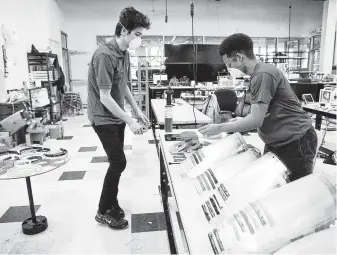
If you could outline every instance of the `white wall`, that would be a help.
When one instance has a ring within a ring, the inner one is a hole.
[[[332,72],[333,59],[334,57],[332,53],[334,52],[335,40],[336,34],[337,12],[337,0],[329,0],[324,3],[323,11],[322,28],[321,44],[320,57],[320,71],[326,74]]]
[[[27,52],[30,52],[31,44],[35,45],[37,49],[46,49],[50,39],[61,41],[60,30],[65,27],[65,23],[63,14],[54,0],[0,0],[0,24],[6,24],[15,27],[18,37],[18,43],[15,47],[17,48],[16,53],[17,57],[18,69],[16,73],[17,81],[19,82],[10,82],[3,78],[3,60],[2,51],[0,54],[0,93],[3,97],[6,89],[21,88],[22,86],[22,81],[27,81],[28,79]],[[2,33],[0,33],[0,43],[2,46],[3,42]]]
[[[165,11],[165,0],[160,0],[154,1],[152,7],[152,1],[137,1],[133,0],[117,1],[86,1],[82,0],[76,1],[60,0],[60,4],[67,17],[67,27],[69,38],[69,48],[75,50],[89,51],[92,52],[96,47],[96,35],[110,35],[114,34],[115,26],[118,20],[119,12],[126,6],[131,5],[150,16],[152,27],[146,34],[151,35],[191,35],[190,1],[184,0],[173,0],[169,1],[168,10],[168,24],[164,23]],[[195,0],[195,35],[208,36],[227,36],[233,33],[240,32],[246,33],[253,37],[288,37],[289,11],[289,0],[229,0],[218,2],[207,0]],[[310,32],[315,29],[321,27],[323,3],[314,1],[304,0],[292,1],[292,11],[291,36],[296,36],[305,37],[310,36]],[[76,7],[76,3],[82,2],[82,7]]]
[[[148,1],[144,0],[59,0],[60,7],[64,11],[67,22],[69,50],[84,52],[84,54],[71,56],[71,64],[73,84],[73,91],[81,94],[82,100],[86,104],[86,81],[88,65],[92,54],[97,47],[96,40],[96,35],[113,35],[120,11],[127,6],[133,6],[140,11],[148,15],[152,23],[150,30],[144,34],[149,35],[191,35],[190,0],[168,0],[168,24],[165,23],[165,0]],[[239,32],[245,33],[253,37],[288,37],[289,31],[289,0],[223,0],[219,3],[212,0],[195,0],[195,36],[226,36]],[[295,0],[292,5],[291,37],[309,37],[311,31],[321,27],[323,3],[306,0]]]

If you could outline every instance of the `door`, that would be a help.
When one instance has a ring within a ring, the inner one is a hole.
[[[73,88],[71,78],[71,74],[70,63],[68,47],[67,34],[61,31],[61,36],[62,50],[62,54],[63,64],[64,70],[63,70],[65,77],[65,81],[67,88],[68,91],[73,91]]]

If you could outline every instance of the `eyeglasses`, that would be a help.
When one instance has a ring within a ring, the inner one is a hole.
[[[237,59],[237,55],[232,58],[226,63],[225,63],[227,67],[231,68],[229,67],[231,67],[231,63],[236,57]]]

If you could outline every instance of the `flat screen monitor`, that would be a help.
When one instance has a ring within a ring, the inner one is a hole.
[[[219,54],[219,45],[211,45],[203,44],[201,45],[197,45],[197,63],[209,63],[224,64],[222,57]]]
[[[193,54],[193,45],[185,44],[187,45],[179,45],[165,44],[164,47],[164,55],[166,59],[165,63],[169,64],[184,63],[193,63],[194,59]]]
[[[216,82],[217,80],[218,72],[220,72],[224,70],[226,65],[222,64],[213,64],[209,63],[207,64],[197,64],[197,78],[198,82]],[[191,80],[194,80],[193,65],[194,64],[169,64],[171,65],[166,65],[166,71],[169,80],[175,77],[179,79],[185,76]]]
[[[180,45],[164,44],[164,55],[166,59],[165,64],[190,63],[194,63],[194,56],[193,45],[189,44],[184,45]],[[204,63],[223,64],[222,58],[219,54],[219,45],[201,44],[195,44],[197,54],[196,61],[198,63]]]

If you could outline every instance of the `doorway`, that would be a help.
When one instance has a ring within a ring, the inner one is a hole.
[[[68,47],[68,36],[65,32],[61,31],[61,39],[62,53],[63,65],[64,69],[65,81],[67,87],[67,91],[73,92],[73,89],[71,77],[70,61]]]

